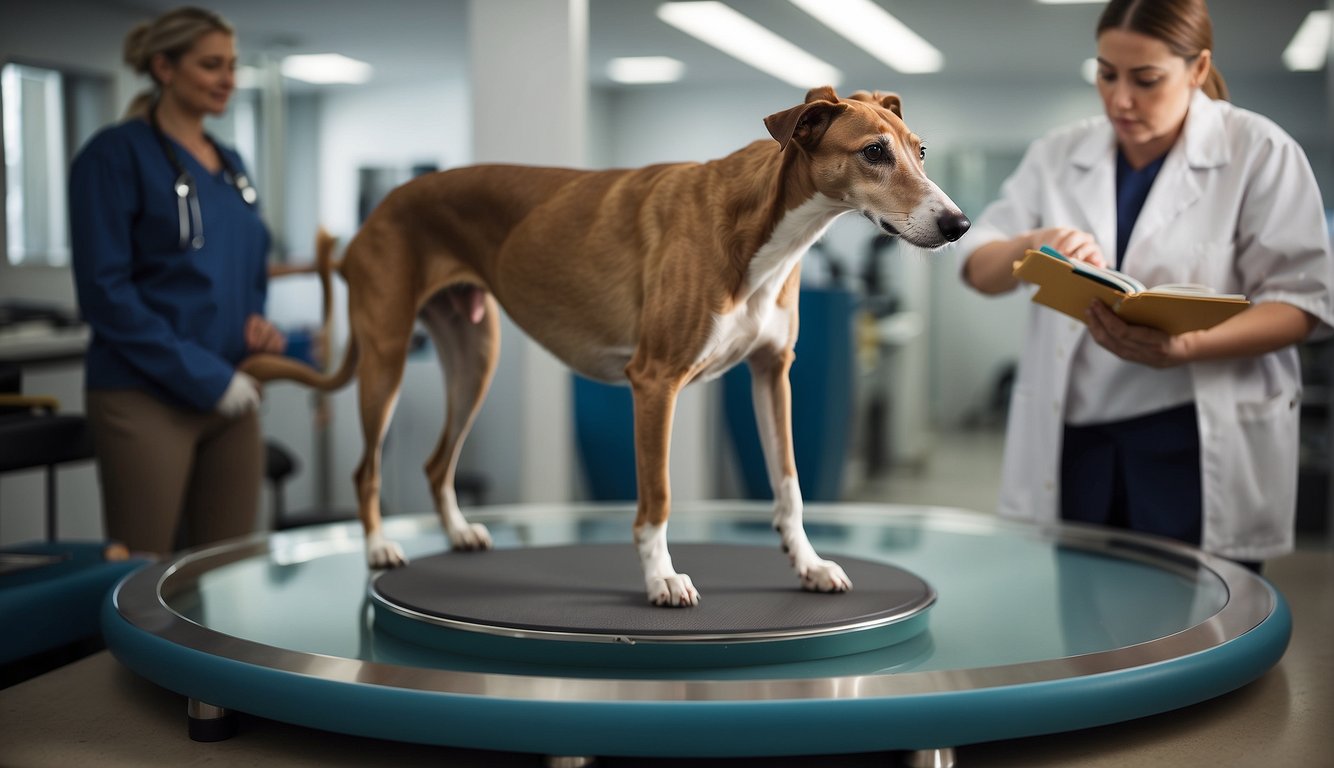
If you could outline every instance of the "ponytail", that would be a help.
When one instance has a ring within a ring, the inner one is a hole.
[[[1210,70],[1202,87],[1202,90],[1205,95],[1214,100],[1229,101],[1229,92],[1226,84],[1221,74],[1211,63]]]
[[[121,120],[142,119],[147,117],[157,99],[158,94],[156,87],[143,89],[133,98],[127,107]]]

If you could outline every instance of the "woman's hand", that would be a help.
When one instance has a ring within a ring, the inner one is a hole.
[[[1195,332],[1173,335],[1147,326],[1133,325],[1125,322],[1100,301],[1095,300],[1085,313],[1090,334],[1097,343],[1124,360],[1157,368],[1168,368],[1190,362],[1191,341]]]
[[[280,354],[284,351],[286,344],[285,336],[271,323],[263,316],[256,314],[251,314],[247,319],[245,327],[245,338],[247,351],[251,353],[269,353]]]
[[[1092,235],[1081,230],[1065,227],[1053,227],[1033,231],[1029,233],[1031,248],[1035,250],[1044,245],[1049,246],[1068,258],[1088,263],[1098,267],[1106,267],[1107,263],[1100,247]]]
[[[1067,257],[1101,267],[1106,265],[1101,249],[1092,235],[1077,229],[1065,227],[1052,227],[1026,231],[1006,240],[996,240],[977,247],[967,258],[962,274],[967,283],[980,292],[993,295],[1007,292],[1015,288],[1019,281],[1013,274],[1014,264],[1023,258],[1026,250],[1036,250],[1046,244]]]

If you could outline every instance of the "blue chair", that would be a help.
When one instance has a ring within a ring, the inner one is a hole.
[[[598,501],[631,501],[637,499],[637,482],[633,425],[633,397],[630,387],[608,385],[575,375],[572,389],[575,418],[575,435],[584,477],[591,497]]]
[[[800,331],[790,374],[792,397],[792,426],[795,458],[802,495],[806,501],[832,501],[841,499],[842,477],[849,445],[854,398],[855,349],[853,323],[858,303],[857,295],[845,289],[802,288],[799,299]],[[753,499],[772,499],[772,492],[755,421],[749,368],[742,364],[723,376],[725,422],[735,451],[746,496]]]
[[[793,396],[792,417],[796,460],[803,497],[808,500],[839,500],[843,470],[847,455],[853,404],[854,348],[853,321],[859,298],[848,290],[808,288],[800,292],[801,333],[796,348],[796,359],[790,374]],[[598,501],[623,501],[637,499],[632,393],[629,387],[608,385],[575,376],[573,388],[575,438],[590,496]],[[754,419],[749,369],[743,363],[723,376],[724,416],[739,465],[747,498],[773,498]]]

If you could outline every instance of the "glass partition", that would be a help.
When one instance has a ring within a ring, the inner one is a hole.
[[[5,202],[4,237],[6,257],[10,265],[66,266],[70,260],[66,204],[66,183],[68,164],[76,149],[112,117],[112,83],[109,77],[9,61],[0,68],[0,105],[3,113],[4,195]]]

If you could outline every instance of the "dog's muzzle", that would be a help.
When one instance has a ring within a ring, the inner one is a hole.
[[[891,236],[899,236],[901,232],[885,219],[876,217],[868,211],[862,211],[863,216],[874,225],[878,227]]]

